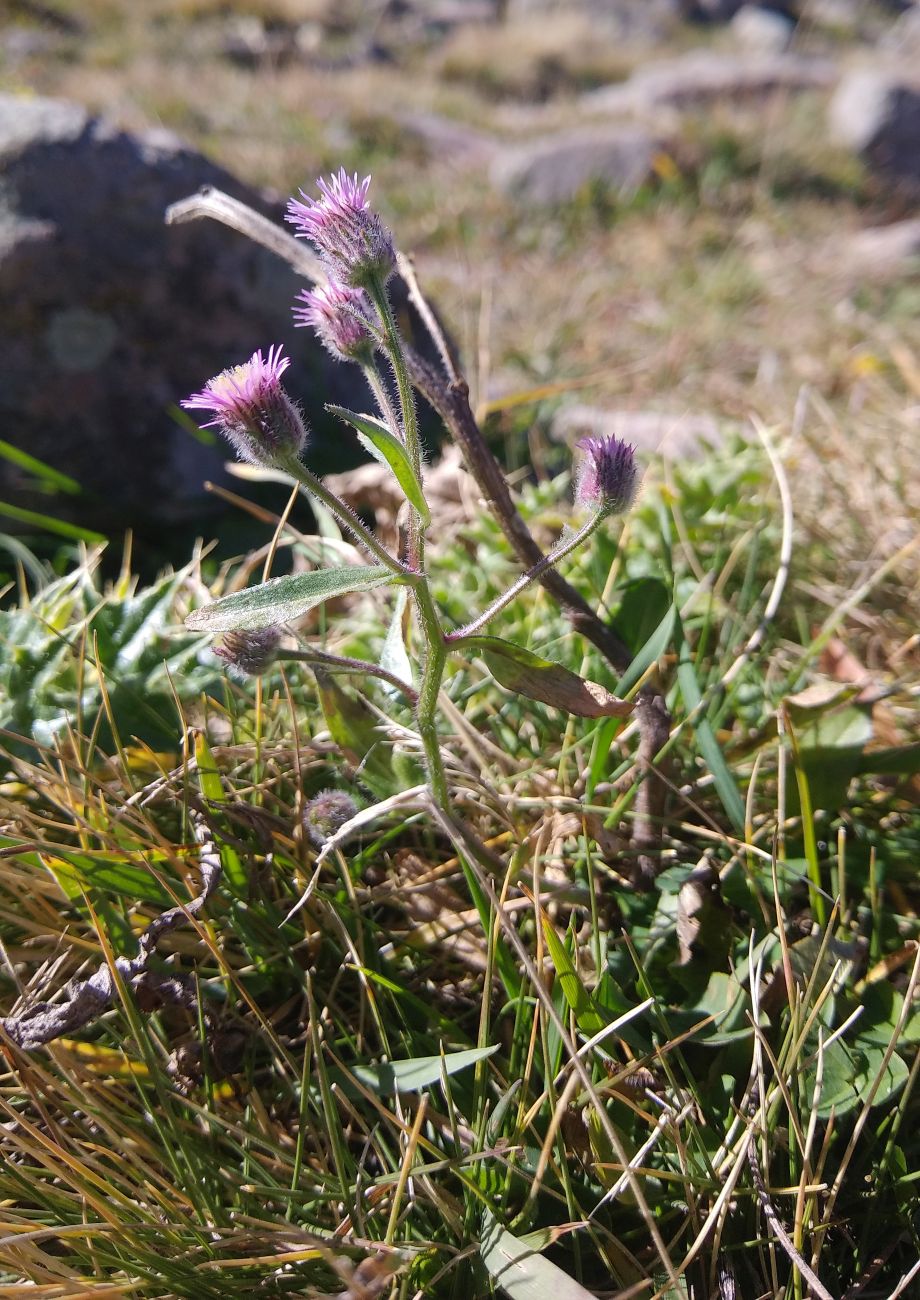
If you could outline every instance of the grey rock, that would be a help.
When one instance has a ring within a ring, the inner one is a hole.
[[[81,496],[42,497],[32,476],[0,459],[0,498],[107,531],[130,525],[152,531],[213,506],[214,498],[203,493],[203,479],[223,479],[226,448],[201,444],[177,418],[176,404],[220,371],[273,344],[284,343],[294,360],[285,380],[315,428],[311,452],[336,469],[356,458],[322,407],[327,400],[351,407],[367,400],[354,368],[334,363],[307,330],[294,328],[290,309],[300,283],[284,264],[238,234],[209,221],[166,227],[165,207],[207,185],[214,185],[280,221],[282,211],[164,131],[131,136],[67,103],[0,95],[0,404],[0,437],[76,479]]]
[[[501,148],[499,139],[474,127],[439,114],[417,110],[405,110],[394,114],[393,119],[403,133],[421,147],[423,151],[437,161],[463,165],[482,165],[490,162]]]
[[[892,223],[886,226],[869,228],[832,241],[819,259],[820,270],[857,276],[861,278],[881,281],[920,271],[920,217]]]
[[[829,89],[836,84],[838,73],[833,61],[794,54],[725,54],[714,50],[700,49],[673,58],[644,63],[627,81],[587,93],[580,100],[585,112],[608,115],[649,113],[662,109],[700,109],[718,102],[752,103],[782,92],[787,94]]]
[[[660,452],[672,457],[702,457],[708,449],[721,445],[722,435],[718,421],[709,413],[692,413],[670,414],[653,411],[635,411],[593,407],[586,405],[575,405],[563,408],[556,416],[551,427],[551,436],[558,441],[571,444],[584,435],[607,436],[612,434],[631,443],[640,453],[649,454]]]
[[[834,140],[858,153],[870,168],[886,180],[911,192],[920,192],[920,67],[908,65],[902,68],[877,66],[856,68],[843,78],[830,103],[828,114],[830,132]]]
[[[731,20],[730,29],[733,40],[742,50],[756,54],[773,55],[780,54],[787,50],[794,34],[796,24],[788,16],[777,11],[748,4],[739,9]]]
[[[622,196],[630,196],[652,176],[655,156],[662,148],[662,143],[642,126],[621,126],[560,132],[534,142],[506,147],[495,159],[491,171],[492,183],[513,197],[537,204],[557,204],[571,201],[591,183],[601,183]]]

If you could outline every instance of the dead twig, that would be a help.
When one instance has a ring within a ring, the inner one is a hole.
[[[138,994],[142,1008],[150,1009],[164,1003],[188,1005],[194,994],[181,978],[156,974],[146,969],[160,937],[200,912],[215,890],[221,875],[220,853],[203,815],[193,810],[190,814],[199,851],[199,867],[202,885],[201,892],[187,903],[171,908],[149,923],[140,938],[135,958],[117,957],[113,968],[105,961],[88,979],[72,982],[62,1002],[40,1001],[0,1021],[3,1031],[23,1050],[30,1051],[91,1024],[116,1001],[119,977]]]

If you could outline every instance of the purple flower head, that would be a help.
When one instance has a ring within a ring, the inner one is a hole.
[[[225,634],[221,643],[213,648],[213,652],[225,661],[230,671],[236,676],[243,678],[262,676],[276,660],[282,633],[277,626],[269,626],[261,629],[232,631]]]
[[[300,191],[303,201],[290,199],[286,219],[296,227],[297,236],[311,240],[339,281],[355,287],[367,286],[375,278],[385,283],[395,267],[395,251],[392,236],[367,202],[370,175],[359,182],[357,174],[349,177],[343,168],[327,180],[320,177],[317,183],[321,196],[317,201]]]
[[[369,360],[374,344],[368,325],[370,321],[370,303],[364,291],[331,280],[325,285],[311,291],[303,290],[296,298],[305,305],[293,307],[295,325],[312,327],[327,350],[338,360]]]
[[[300,454],[306,439],[306,431],[300,411],[287,395],[281,383],[281,376],[290,363],[278,345],[269,349],[266,360],[259,350],[245,363],[226,369],[207,383],[202,391],[182,401],[183,408],[212,411],[213,417],[204,427],[216,426],[233,446],[240,460],[263,466],[281,464],[286,458]]]
[[[584,437],[575,444],[585,455],[577,479],[576,499],[579,503],[603,508],[605,514],[624,512],[633,504],[638,488],[640,476],[633,447],[613,435]]]
[[[349,820],[357,813],[357,806],[352,798],[343,791],[329,789],[321,792],[306,803],[303,816],[304,826],[309,837],[316,847],[320,847]]]

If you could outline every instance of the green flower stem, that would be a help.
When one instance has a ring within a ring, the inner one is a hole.
[[[416,712],[418,729],[422,740],[431,791],[436,802],[446,810],[450,808],[448,785],[441,755],[437,732],[438,697],[446,664],[448,650],[436,608],[432,599],[426,576],[420,574],[412,588],[417,618],[426,644],[423,669]]]
[[[527,587],[549,569],[555,566],[589,539],[608,512],[602,508],[573,536],[557,543],[555,547],[527,571],[505,592],[494,600],[491,605],[467,625],[448,634],[445,638],[446,642],[452,645],[480,632],[495,615],[505,608]]]
[[[362,522],[354,511],[324,486],[321,480],[310,471],[297,459],[291,458],[282,466],[296,481],[303,492],[316,497],[328,508],[342,526],[355,537],[358,542],[386,567],[402,579],[411,575],[411,571],[387,550]]]
[[[374,277],[366,287],[377,309],[384,328],[387,352],[395,372],[402,416],[405,443],[413,469],[421,483],[421,456],[413,392],[405,362],[402,343],[384,282],[380,277]],[[410,508],[410,521],[407,560],[410,568],[421,572],[424,549],[423,524],[417,511]]]
[[[362,365],[366,380],[377,403],[384,421],[395,437],[403,441],[403,432],[391,400],[377,366],[375,362],[371,361]]]
[[[349,675],[370,676],[380,679],[404,695],[415,708],[418,704],[419,694],[412,686],[380,666],[365,660],[337,655],[315,649],[282,651],[277,656],[279,660],[300,662],[325,668],[330,671]]]

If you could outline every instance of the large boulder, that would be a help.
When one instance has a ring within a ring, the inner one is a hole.
[[[81,486],[80,496],[43,497],[32,474],[0,458],[0,497],[110,532],[131,525],[147,530],[197,515],[214,498],[203,495],[203,480],[221,478],[227,449],[196,439],[175,405],[221,369],[247,359],[255,349],[283,342],[293,356],[289,388],[318,427],[312,455],[327,455],[329,467],[343,468],[347,441],[340,428],[334,438],[321,406],[328,400],[351,406],[365,400],[352,368],[334,363],[305,329],[294,330],[290,306],[300,284],[282,262],[241,236],[208,220],[167,228],[163,211],[173,202],[211,184],[279,219],[282,212],[165,131],[128,135],[69,102],[0,95],[0,331],[0,437],[67,474]]]
[[[829,105],[829,121],[831,133],[836,142],[856,151],[870,168],[882,178],[915,197],[920,193],[920,71],[914,66],[873,66],[854,69],[843,78]]]

